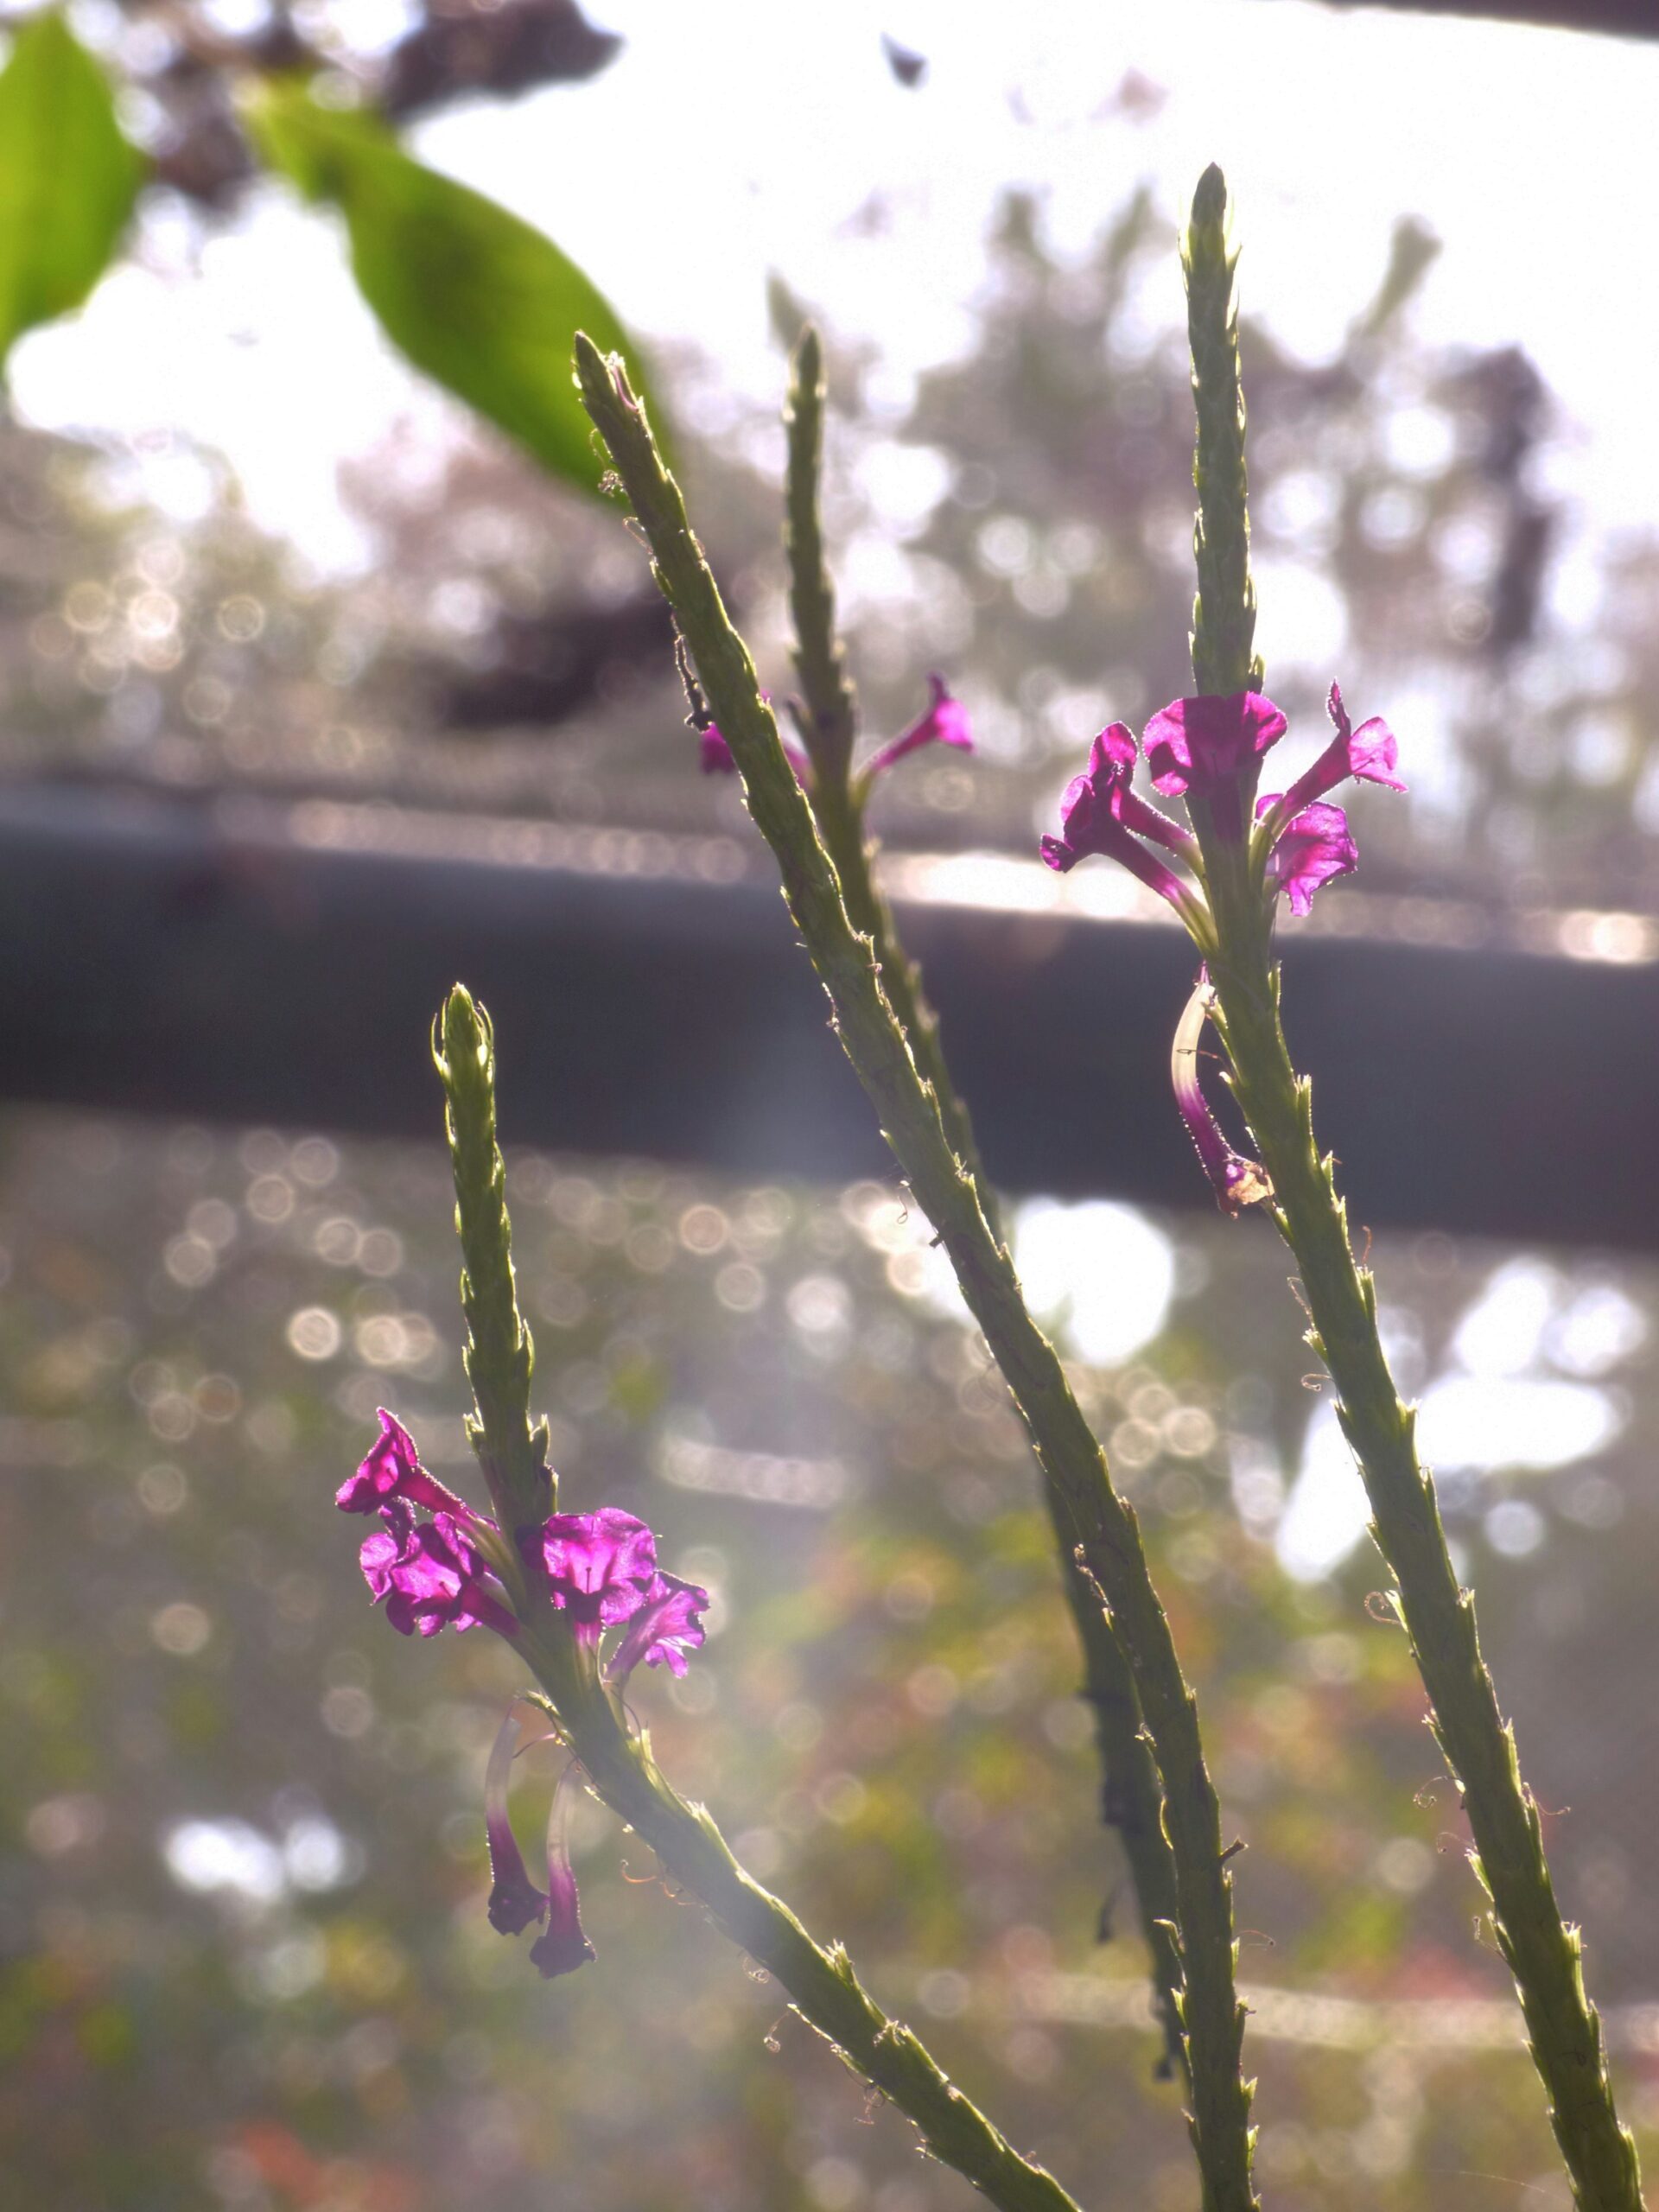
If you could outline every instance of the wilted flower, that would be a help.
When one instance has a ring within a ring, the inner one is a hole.
[[[573,1971],[594,1959],[595,1954],[582,1929],[579,1916],[577,1888],[571,1864],[568,1839],[569,1790],[575,1762],[568,1764],[556,1786],[548,1827],[547,1916],[545,1928],[531,1949],[530,1956],[544,1978],[552,1979]]]
[[[1272,1185],[1262,1166],[1236,1153],[1228,1142],[1203,1093],[1198,1071],[1198,1046],[1214,995],[1205,971],[1201,969],[1198,983],[1178,1025],[1172,1052],[1172,1079],[1179,1107],[1222,1210],[1232,1214],[1272,1196]]]
[[[547,1890],[539,1890],[530,1878],[511,1825],[508,1802],[512,1770],[521,1731],[517,1712],[510,1708],[492,1747],[486,1777],[486,1827],[493,1881],[487,1910],[491,1925],[500,1934],[515,1936],[534,1923],[546,1923],[529,1955],[545,1978],[555,1978],[593,1960],[596,1956],[580,1924],[576,1887],[568,1848],[569,1788],[575,1763],[568,1763],[555,1788],[548,1828]]]
[[[493,1880],[487,1910],[491,1925],[501,1935],[513,1936],[544,1916],[548,1897],[531,1881],[511,1825],[508,1803],[512,1764],[518,1751],[521,1727],[515,1710],[510,1709],[498,1732],[487,1762],[486,1778],[486,1834]]]

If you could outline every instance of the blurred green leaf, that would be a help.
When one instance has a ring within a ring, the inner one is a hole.
[[[84,301],[106,268],[131,212],[146,164],[118,128],[111,82],[56,12],[36,16],[21,25],[0,81],[0,362],[21,334],[72,309]]]
[[[365,113],[325,109],[296,82],[264,86],[246,111],[251,133],[265,160],[293,181],[308,200],[337,204],[346,219],[356,281],[388,334],[412,362],[527,448],[549,471],[593,492],[604,470],[572,380],[573,334],[583,328],[602,349],[626,351],[634,374],[639,356],[612,308],[582,271],[545,236],[492,200],[416,162],[379,121]]]

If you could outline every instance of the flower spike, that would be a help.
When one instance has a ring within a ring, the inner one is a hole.
[[[1178,1025],[1172,1049],[1172,1079],[1178,1104],[1223,1211],[1236,1216],[1245,1206],[1272,1198],[1272,1184],[1260,1163],[1240,1155],[1229,1145],[1203,1093],[1198,1066],[1199,1041],[1215,996],[1206,970],[1201,968],[1198,982]]]

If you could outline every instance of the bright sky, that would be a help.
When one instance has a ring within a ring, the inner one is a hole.
[[[987,213],[1008,183],[1039,189],[1057,239],[1079,248],[1145,176],[1173,212],[1209,159],[1224,163],[1238,202],[1244,298],[1305,354],[1325,353],[1376,281],[1394,217],[1418,213],[1446,242],[1417,313],[1428,340],[1524,344],[1562,398],[1574,429],[1555,465],[1599,528],[1646,522],[1659,513],[1659,444],[1647,421],[1659,279],[1624,242],[1645,237],[1659,46],[1273,0],[1025,0],[1017,8],[963,8],[957,0],[852,0],[807,11],[763,0],[593,0],[592,13],[628,38],[620,60],[595,83],[440,118],[419,135],[423,155],[540,223],[584,264],[639,331],[696,339],[745,393],[774,395],[782,371],[766,339],[764,277],[775,268],[842,333],[879,339],[897,403],[915,371],[968,343]],[[331,567],[359,553],[334,496],[338,459],[372,444],[399,414],[437,434],[446,410],[390,357],[353,293],[333,219],[298,210],[275,188],[204,247],[186,222],[149,219],[138,265],[113,275],[79,319],[24,341],[13,367],[19,411],[39,424],[137,435],[149,483],[183,510],[201,488],[148,434],[176,424],[231,457],[257,516]],[[1111,105],[1130,68],[1169,92],[1149,120],[1128,122]],[[881,59],[884,29],[930,57],[925,86],[901,89]],[[393,35],[399,0],[353,0],[354,35]],[[892,208],[887,232],[871,236],[855,219],[876,189]],[[1179,274],[1173,258],[1153,319],[1179,319]]]

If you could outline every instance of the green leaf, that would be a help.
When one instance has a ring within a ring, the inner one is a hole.
[[[35,15],[19,27],[0,81],[0,363],[21,334],[79,306],[105,271],[130,214],[147,164],[118,127],[112,89],[100,66],[76,39],[59,14]]]
[[[345,214],[358,286],[390,338],[413,363],[524,446],[549,471],[593,492],[606,470],[572,379],[572,340],[580,327],[602,349],[626,352],[632,374],[639,359],[615,314],[583,272],[545,236],[496,203],[412,160],[380,122],[365,113],[325,109],[296,83],[266,85],[249,100],[245,120],[262,156],[312,200],[334,203]]]

